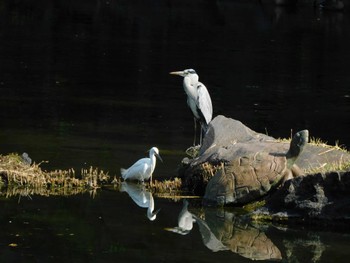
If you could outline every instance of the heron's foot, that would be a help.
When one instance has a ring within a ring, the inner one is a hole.
[[[192,146],[187,149],[186,150],[186,154],[191,157],[193,158],[197,157],[199,153],[200,145],[196,145],[198,146]]]

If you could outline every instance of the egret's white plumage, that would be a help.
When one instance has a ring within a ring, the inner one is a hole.
[[[154,171],[156,164],[156,157],[162,161],[161,157],[160,157],[158,148],[156,147],[152,147],[149,151],[149,158],[143,158],[134,163],[132,166],[127,169],[122,168],[120,169],[122,176],[124,180],[135,180],[143,182],[146,180],[150,179],[151,184],[152,182],[152,175]]]
[[[178,71],[170,72],[170,74],[182,76],[183,78],[183,86],[185,91],[187,95],[187,103],[191,110],[194,116],[195,120],[195,134],[196,132],[196,121],[199,121],[201,128],[201,137],[202,133],[206,132],[208,125],[212,118],[213,111],[211,98],[207,89],[203,83],[199,82],[199,77],[195,70],[191,69],[186,69],[182,71]],[[194,145],[195,143],[195,137],[194,139]]]
[[[154,221],[156,218],[156,216],[160,209],[154,212],[155,205],[153,196],[151,192],[146,190],[144,186],[144,185],[130,183],[126,182],[122,182],[120,190],[122,192],[127,192],[128,194],[131,198],[139,207],[143,208],[147,208],[147,216],[149,220]]]

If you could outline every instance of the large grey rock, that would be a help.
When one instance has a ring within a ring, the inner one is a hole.
[[[239,200],[234,196],[237,192],[235,188],[238,184],[235,181],[237,176],[233,176],[229,173],[220,173],[220,170],[230,171],[231,166],[239,159],[245,156],[255,156],[258,152],[260,156],[264,156],[263,161],[267,160],[271,163],[277,163],[266,156],[282,156],[286,154],[290,145],[290,142],[278,140],[272,137],[253,131],[239,121],[221,116],[217,116],[210,124],[204,138],[202,146],[199,151],[198,157],[183,162],[183,166],[180,175],[182,177],[185,188],[200,195],[204,195],[208,182],[212,180],[210,191],[211,200],[221,205],[225,205]],[[335,164],[339,162],[350,162],[350,153],[332,148],[326,148],[321,146],[307,144],[302,152],[299,156],[295,163],[302,171],[308,170],[322,166]],[[262,184],[261,189],[252,188],[257,195],[248,195],[249,199],[241,198],[242,203],[253,201],[252,197],[260,198],[260,196],[269,192],[270,188]],[[249,189],[249,184],[244,187]],[[238,174],[241,178],[244,174]],[[266,167],[265,162],[262,167]],[[278,172],[277,176],[283,172]],[[251,159],[255,161],[255,157]]]
[[[276,154],[285,154],[288,150],[289,146],[289,142],[279,140],[261,133],[258,133],[252,130],[239,121],[219,115],[210,122],[208,130],[204,138],[202,147],[200,149],[199,156],[191,161],[190,166],[194,167],[205,162],[208,162],[212,164],[217,164],[221,162],[227,163],[240,156],[258,152],[258,151]],[[341,150],[331,149],[320,146],[307,144],[296,163],[301,169],[306,169],[315,168],[326,164],[335,163],[340,161],[350,161],[350,154]]]
[[[205,191],[204,200],[209,203],[212,202],[222,205],[231,203],[240,204],[244,204],[259,198],[265,195],[285,181],[297,176],[303,175],[301,169],[295,166],[295,162],[303,150],[309,139],[309,134],[306,129],[295,134],[290,144],[290,148],[286,154],[275,154],[259,151],[252,154],[238,156],[233,160],[227,164],[222,166],[221,170],[216,172],[208,183]]]

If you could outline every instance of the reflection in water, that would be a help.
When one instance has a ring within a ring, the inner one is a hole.
[[[322,255],[326,248],[326,247],[321,241],[319,236],[314,234],[312,234],[307,236],[307,238],[298,239],[292,240],[287,239],[284,241],[284,245],[286,250],[286,255],[288,259],[289,262],[301,262],[305,260],[305,261],[312,262],[319,262],[321,259]],[[304,256],[304,260],[298,260],[298,249],[305,250],[309,251],[311,255],[307,261]]]
[[[65,187],[58,187],[60,188],[54,187],[50,188],[42,187],[36,187],[38,188],[30,187],[18,187],[14,186],[12,187],[2,187],[0,190],[0,197],[4,197],[8,198],[15,197],[19,197],[18,202],[19,203],[21,199],[21,197],[25,197],[31,200],[31,196],[37,195],[38,196],[47,196],[45,197],[54,196],[67,196],[65,197],[86,193],[84,192],[89,192],[92,197],[95,197],[96,193],[96,189],[89,190],[85,188],[71,187],[73,188]]]
[[[156,216],[160,210],[159,208],[156,212],[153,212],[155,207],[154,203],[154,199],[151,192],[145,189],[145,186],[141,184],[137,184],[125,182],[122,182],[120,190],[122,192],[127,192],[131,198],[138,206],[143,208],[147,208],[147,216],[149,220],[154,221],[156,218]]]
[[[224,215],[220,217],[217,214],[215,210],[205,210],[205,220],[199,219],[197,220],[205,245],[210,249],[214,251],[223,250],[229,250],[244,257],[256,260],[266,260],[270,259],[277,260],[282,259],[281,252],[267,236],[264,232],[244,222],[237,220],[233,213],[225,211]]]
[[[197,222],[202,238],[204,245],[212,251],[215,252],[225,250],[229,250],[244,257],[255,260],[282,260],[282,254],[275,244],[269,239],[263,231],[248,224],[240,221],[235,217],[233,213],[225,211],[223,216],[218,216],[215,210],[205,210],[204,214],[200,216],[197,216],[188,211],[188,203],[185,199],[183,207],[179,215],[178,227],[172,228],[167,228],[166,230],[184,235],[189,233],[193,226],[193,222]]]
[[[214,235],[209,226],[205,221],[199,218],[197,218],[197,222],[199,226],[200,231],[203,241],[204,245],[212,251],[215,252],[223,250],[228,250],[228,248]]]
[[[205,222],[203,219],[203,227],[200,227],[202,235],[210,236],[216,238],[215,242],[217,245],[219,240],[224,247],[215,247],[221,250],[225,248],[244,257],[256,260],[265,260],[272,259],[276,260],[283,259],[280,250],[275,245],[266,235],[263,231],[237,219],[232,212],[225,211],[223,216],[218,216],[215,210],[205,210]],[[199,225],[201,225],[200,221],[197,221]],[[206,229],[204,233],[202,229]]]
[[[183,202],[183,207],[178,217],[178,226],[173,228],[166,228],[166,230],[177,233],[183,235],[187,235],[192,230],[193,226],[193,224],[196,220],[194,215],[188,211],[188,201],[184,199]]]

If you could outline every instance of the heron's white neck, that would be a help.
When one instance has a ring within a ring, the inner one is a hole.
[[[184,77],[183,83],[184,89],[187,95],[193,98],[196,98],[197,96],[197,85],[199,78],[197,74],[191,74],[189,75]]]

